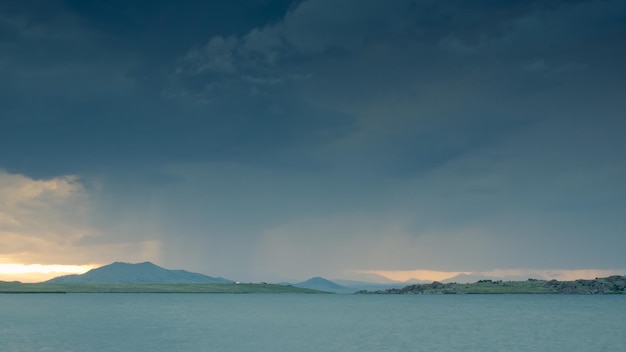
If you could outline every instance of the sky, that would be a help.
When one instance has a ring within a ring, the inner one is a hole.
[[[184,269],[241,281],[301,281],[313,276],[356,279],[380,275],[393,279],[437,279],[461,273],[503,273],[553,277],[626,273],[626,137],[626,2],[620,0],[588,1],[277,0],[191,1],[16,1],[0,0],[0,280],[34,280],[111,263],[151,261],[168,268]]]

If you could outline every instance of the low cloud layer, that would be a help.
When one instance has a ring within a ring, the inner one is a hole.
[[[11,264],[62,265],[70,267],[61,270],[75,271],[74,265],[101,265],[117,259],[138,260],[158,259],[160,251],[158,240],[139,241],[132,237],[115,241],[102,239],[111,236],[93,225],[96,207],[94,203],[95,190],[87,189],[76,176],[65,176],[42,180],[34,180],[23,175],[0,172],[0,264]],[[26,266],[25,273],[35,273],[37,270],[29,270]],[[50,271],[41,266],[42,272]]]

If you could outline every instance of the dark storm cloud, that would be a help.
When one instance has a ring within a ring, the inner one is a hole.
[[[166,2],[2,2],[0,10],[0,169],[34,178],[48,178],[70,174],[81,176],[86,190],[95,194],[93,230],[102,234],[89,243],[111,243],[130,239],[163,242],[163,261],[183,261],[198,268],[226,263],[234,251],[247,259],[225,268],[240,276],[256,268],[294,276],[317,269],[333,272],[348,268],[410,269],[429,266],[453,270],[521,266],[529,262],[539,267],[617,266],[619,256],[599,255],[602,242],[619,248],[623,223],[615,214],[624,208],[623,116],[626,69],[626,4],[621,1],[306,1]],[[315,253],[324,253],[328,261],[318,264]],[[305,258],[285,269],[293,256]],[[553,254],[562,247],[572,256]]]
[[[130,164],[185,159],[193,160],[239,152],[233,149],[252,149],[245,144],[271,147],[275,140],[291,137],[285,135],[284,126],[294,125],[282,122],[290,107],[284,107],[285,113],[270,111],[271,104],[248,99],[244,105],[236,96],[228,97],[222,107],[203,108],[167,99],[168,82],[178,59],[196,42],[203,42],[212,30],[244,31],[228,23],[255,25],[254,10],[260,10],[264,21],[283,13],[285,9],[275,4],[255,4],[242,13],[237,7],[202,3],[173,8],[170,3],[150,3],[147,8],[139,8],[137,3],[103,3],[90,5],[79,2],[42,9],[36,6],[6,4],[2,21],[9,38],[3,42],[3,98],[5,127],[3,131],[5,169],[38,176],[83,172],[100,168],[109,169],[117,165],[126,167]],[[295,125],[293,130],[313,127],[314,121],[308,126]],[[262,137],[271,133],[276,135],[272,139]],[[11,150],[25,150],[19,156]]]
[[[525,99],[526,95],[572,83],[576,91],[607,69],[597,66],[609,63],[612,70],[623,70],[618,60],[625,54],[617,36],[625,30],[619,15],[622,4],[586,2],[522,2],[505,4],[485,2],[435,4],[427,2],[402,1],[391,4],[376,1],[352,2],[309,1],[290,5],[286,3],[232,4],[201,2],[174,6],[167,2],[48,3],[42,7],[31,4],[5,4],[3,57],[4,107],[5,169],[37,175],[54,175],[99,167],[139,164],[157,160],[210,160],[223,158],[255,158],[308,141],[309,148],[352,132],[361,113],[354,106],[386,99],[423,102],[415,111],[399,111],[383,118],[401,124],[411,121],[408,132],[382,147],[398,154],[410,150],[423,155],[425,165],[439,153],[444,161],[473,145],[478,147],[498,133],[475,133],[480,130],[501,129],[503,120],[528,121],[543,117],[494,110],[494,99]],[[464,114],[425,109],[433,86],[444,85],[437,94],[464,109]],[[422,132],[441,137],[450,143],[428,142]],[[6,150],[26,150],[21,156]],[[381,118],[365,123],[380,124]]]
[[[428,159],[440,154],[442,162],[474,147],[478,148],[502,133],[503,137],[525,125],[544,119],[562,119],[546,106],[563,104],[560,99],[584,99],[590,95],[605,94],[588,91],[590,85],[614,95],[613,86],[621,84],[608,76],[623,69],[614,56],[624,57],[624,52],[616,35],[625,31],[615,11],[619,6],[586,2],[574,3],[523,3],[494,4],[479,2],[439,5],[410,2],[396,2],[392,5],[375,2],[343,3],[314,1],[302,3],[287,13],[283,21],[254,29],[242,36],[215,36],[186,55],[178,71],[185,92],[198,99],[215,100],[220,91],[236,87],[239,98],[249,92],[261,92],[267,97],[279,96],[305,100],[332,110],[344,111],[374,129],[382,125],[398,124],[403,131],[393,131],[391,142],[368,138],[363,149],[369,156],[371,144],[384,143],[383,148],[417,154],[424,153],[424,164],[431,165]],[[359,107],[380,103],[405,107],[373,119],[364,119]],[[537,99],[540,94],[551,95]]]

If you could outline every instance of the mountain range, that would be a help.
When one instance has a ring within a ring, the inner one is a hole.
[[[68,275],[57,277],[45,282],[48,283],[87,283],[110,284],[171,284],[210,283],[234,283],[234,281],[220,277],[214,277],[183,270],[172,270],[163,268],[150,262],[146,262],[134,264],[119,262],[114,263],[93,269],[83,274],[77,275]],[[405,282],[393,281],[380,282],[379,277],[377,282],[348,280],[329,280],[322,277],[314,277],[305,281],[293,284],[284,282],[279,284],[322,291],[340,293],[351,293],[359,291],[378,291],[390,289],[399,289],[411,284],[427,284],[431,281],[410,280]],[[475,275],[461,274],[455,277],[441,281],[445,284],[457,282],[462,283],[490,280],[503,281],[482,275]]]
[[[232,283],[233,281],[219,277],[213,277],[198,273],[191,272],[184,270],[171,270],[163,268],[150,262],[146,262],[134,264],[119,262],[114,263],[91,270],[83,274],[76,274],[57,277],[47,281],[47,283],[89,283],[110,284],[133,283]]]
[[[144,284],[211,283],[234,283],[234,281],[219,277],[213,277],[184,270],[172,270],[161,267],[151,262],[134,263],[114,262],[114,263],[93,269],[83,274],[75,274],[56,277],[45,282],[58,284],[69,283],[120,284]],[[409,284],[400,282],[374,283],[361,281],[339,280],[341,284],[321,277],[314,277],[308,280],[294,284],[288,283],[280,283],[284,285],[290,285],[296,287],[336,293],[351,293],[363,290],[378,290],[403,287]]]

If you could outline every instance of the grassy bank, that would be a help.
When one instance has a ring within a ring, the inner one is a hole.
[[[192,284],[65,284],[0,282],[0,293],[322,293],[324,292],[314,290],[290,286],[271,284],[255,284],[251,283],[243,284],[202,283]]]

